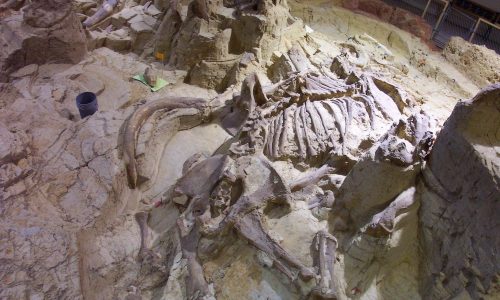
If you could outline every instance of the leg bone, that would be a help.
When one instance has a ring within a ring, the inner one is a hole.
[[[295,279],[290,275],[293,274],[293,269],[299,270],[299,274],[302,279],[308,280],[314,277],[313,272],[292,256],[267,234],[262,225],[260,218],[261,218],[257,211],[253,211],[237,221],[235,227],[240,234],[254,246],[264,252],[272,258],[276,267],[292,280]]]

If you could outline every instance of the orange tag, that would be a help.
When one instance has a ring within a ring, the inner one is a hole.
[[[163,61],[164,59],[164,53],[158,52],[156,52],[155,57],[159,60]]]

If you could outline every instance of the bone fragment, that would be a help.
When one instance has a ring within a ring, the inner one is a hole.
[[[308,124],[307,119],[305,106],[303,105],[298,109],[300,109],[300,113],[304,127],[304,134],[307,145],[308,154],[313,157],[317,155],[317,153],[312,144],[311,140],[309,136],[308,129]]]
[[[275,130],[274,135],[273,146],[273,150],[272,157],[276,158],[279,157],[279,144],[281,136],[284,134],[285,129],[283,126],[283,118],[284,112],[282,112],[277,118]]]
[[[331,235],[325,231],[321,231],[316,235],[318,246],[318,256],[319,272],[320,278],[318,286],[312,291],[313,296],[317,299],[337,299],[334,278],[334,269],[337,244],[337,240]]]
[[[305,159],[306,157],[306,147],[304,141],[304,136],[305,124],[302,123],[302,120],[299,115],[300,113],[300,108],[296,107],[295,111],[294,116],[295,129],[298,143],[299,151],[299,152],[301,159]],[[303,125],[302,127],[300,126]]]
[[[323,165],[322,167],[305,175],[305,176],[299,179],[294,181],[290,184],[290,188],[292,192],[300,190],[312,184],[315,184],[325,175],[333,173],[335,169],[327,165]]]
[[[140,234],[141,240],[139,252],[138,257],[138,262],[142,262],[148,250],[147,245],[147,241],[149,232],[148,231],[147,224],[149,216],[149,213],[145,212],[139,212],[135,214],[136,223],[137,222],[138,223],[140,230]]]
[[[264,229],[260,220],[260,217],[256,211],[253,211],[236,222],[235,226],[240,234],[252,244],[252,245],[266,253],[273,261],[275,265],[279,269],[292,280],[296,279],[290,276],[294,273],[292,269],[297,269],[299,272],[299,276],[304,280],[309,280],[314,277],[314,273],[309,268],[305,267],[302,263],[292,256],[267,234]]]
[[[118,0],[105,0],[101,6],[96,12],[95,14],[88,18],[83,22],[83,26],[86,27],[90,27],[98,23],[103,20],[113,12],[118,3]]]

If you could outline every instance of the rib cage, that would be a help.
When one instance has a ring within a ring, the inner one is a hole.
[[[267,132],[264,147],[264,154],[268,157],[274,159],[279,159],[285,157],[299,158],[302,160],[328,152],[332,150],[338,153],[343,153],[346,136],[353,121],[353,114],[355,114],[360,124],[366,123],[369,118],[366,112],[360,104],[355,102],[352,98],[343,97],[336,99],[312,101],[308,100],[302,105],[293,104],[271,119],[267,127]]]
[[[356,135],[363,132],[369,134],[380,120],[390,124],[395,118],[399,118],[399,111],[392,98],[378,89],[371,78],[365,77],[361,78],[352,73],[344,79],[335,78],[327,74],[320,75],[313,72],[299,74],[272,92],[268,97],[270,101],[261,107],[257,108],[244,127],[243,134],[240,138],[239,149],[233,148],[235,153],[248,150],[261,152],[272,160],[293,159],[303,161],[333,152],[339,155],[345,154],[349,146],[356,147],[351,141],[350,135],[352,127],[357,129]],[[391,116],[390,110],[395,107],[397,111],[396,116]],[[387,104],[387,97],[391,103]]]

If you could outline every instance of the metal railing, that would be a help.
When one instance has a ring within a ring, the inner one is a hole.
[[[385,0],[383,1],[393,6],[399,7],[420,16],[428,22],[433,28],[432,38],[438,47],[443,48],[452,36],[459,36],[473,43],[483,45],[496,51],[500,55],[500,24],[492,22],[482,17],[475,15],[464,10],[457,6],[453,5],[452,1],[446,0]]]

